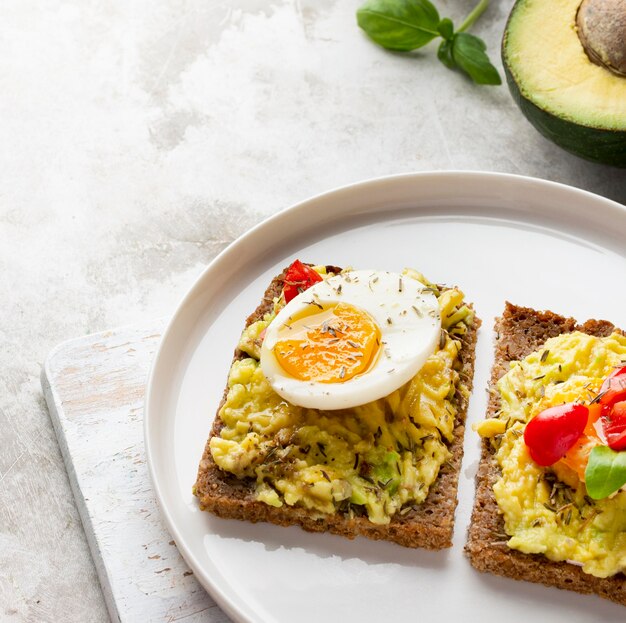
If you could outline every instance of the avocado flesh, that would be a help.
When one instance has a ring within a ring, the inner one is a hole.
[[[626,78],[614,74],[590,61],[583,48],[576,31],[576,15],[580,0],[518,0],[509,19],[503,49],[505,63],[522,96],[539,108],[559,118],[581,126],[621,132],[626,130]]]

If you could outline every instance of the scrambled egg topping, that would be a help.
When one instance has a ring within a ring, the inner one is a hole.
[[[257,499],[273,506],[300,506],[320,514],[339,512],[367,516],[373,523],[386,524],[396,512],[404,513],[424,501],[443,464],[451,456],[447,446],[453,439],[455,418],[460,398],[468,399],[469,391],[461,376],[460,338],[473,323],[473,311],[463,303],[463,293],[457,289],[441,290],[418,273],[408,270],[403,274],[419,280],[430,288],[438,298],[443,328],[439,346],[416,376],[408,383],[384,398],[358,407],[330,412],[299,407],[288,403],[274,392],[262,373],[259,361],[262,332],[284,304],[282,297],[275,300],[273,312],[251,325],[243,332],[238,348],[250,356],[234,362],[229,375],[227,399],[219,414],[224,424],[222,431],[209,442],[212,456],[221,469],[254,482]]]
[[[589,403],[598,392],[604,378],[626,360],[626,338],[617,332],[606,338],[599,338],[577,332],[558,336],[547,341],[542,349],[511,365],[510,371],[501,378],[497,385],[501,398],[501,410],[496,419],[486,420],[477,428],[483,437],[492,437],[502,474],[494,486],[495,497],[504,518],[509,547],[528,553],[540,553],[555,561],[566,561],[581,565],[585,572],[598,577],[607,577],[626,570],[626,491],[620,491],[609,498],[595,501],[588,497],[585,486],[571,470],[558,463],[550,468],[539,467],[530,457],[523,438],[524,425],[539,412],[551,406],[574,401]]]

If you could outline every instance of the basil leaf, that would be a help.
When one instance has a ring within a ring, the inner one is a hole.
[[[453,38],[454,30],[452,21],[448,18],[443,18],[439,23],[437,27],[438,32],[443,39],[449,40]]]
[[[452,56],[457,65],[470,76],[475,83],[481,84],[500,85],[501,81],[498,71],[491,63],[485,51],[486,45],[483,40],[473,35],[463,32],[459,32],[454,35],[452,47]]]
[[[439,60],[447,67],[450,69],[454,69],[456,67],[456,63],[452,55],[452,50],[453,40],[443,40],[438,49],[437,55]]]
[[[436,7],[428,0],[368,0],[357,12],[357,22],[370,38],[386,49],[402,51],[409,51],[422,47],[439,35],[437,28],[440,22],[440,18]]]
[[[588,494],[593,499],[602,499],[607,497],[621,488],[626,482],[626,452],[617,452],[606,446],[596,446],[591,451],[585,473],[585,482]]]

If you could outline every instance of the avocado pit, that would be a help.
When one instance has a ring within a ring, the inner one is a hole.
[[[578,36],[589,59],[594,63],[606,69],[619,76],[626,77],[626,0],[583,0],[579,7],[576,20]]]

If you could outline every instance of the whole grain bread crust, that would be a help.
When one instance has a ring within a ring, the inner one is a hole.
[[[455,511],[457,503],[457,484],[463,451],[464,425],[469,401],[458,392],[456,394],[458,413],[455,421],[454,440],[450,445],[451,459],[442,466],[437,479],[423,504],[413,507],[404,515],[396,514],[388,525],[378,525],[361,516],[349,517],[346,513],[322,514],[313,514],[307,509],[287,505],[277,508],[254,499],[254,482],[240,479],[218,468],[213,459],[209,446],[210,438],[219,434],[224,425],[218,414],[228,394],[226,389],[202,456],[194,489],[202,510],[207,510],[221,517],[256,522],[262,521],[284,526],[297,525],[310,532],[330,532],[352,539],[359,535],[376,540],[388,540],[407,547],[418,547],[430,549],[443,549],[451,546]],[[476,317],[473,328],[462,338],[462,346],[459,355],[462,365],[460,373],[464,383],[471,392],[474,367],[476,335],[480,322]],[[246,327],[272,309],[274,297],[279,296],[282,289],[285,271],[273,279],[256,310],[246,319]],[[234,359],[241,359],[248,356],[236,349]],[[340,272],[340,268],[328,266],[330,272]]]
[[[554,562],[539,554],[527,554],[508,548],[502,540],[504,532],[504,522],[493,493],[493,485],[500,476],[500,470],[488,440],[482,440],[482,452],[476,479],[476,496],[465,550],[472,564],[477,570],[583,593],[593,593],[626,606],[626,577],[621,573],[609,578],[600,578],[584,573],[580,567],[566,562]],[[541,312],[528,308],[515,306],[507,302],[502,317],[496,319],[495,361],[491,376],[487,417],[494,417],[500,406],[499,392],[495,388],[495,383],[509,370],[509,362],[522,359],[532,352],[539,349],[549,338],[575,331],[581,331],[590,335],[601,337],[609,336],[616,328],[612,323],[602,320],[589,320],[580,326],[576,320],[547,311]]]

